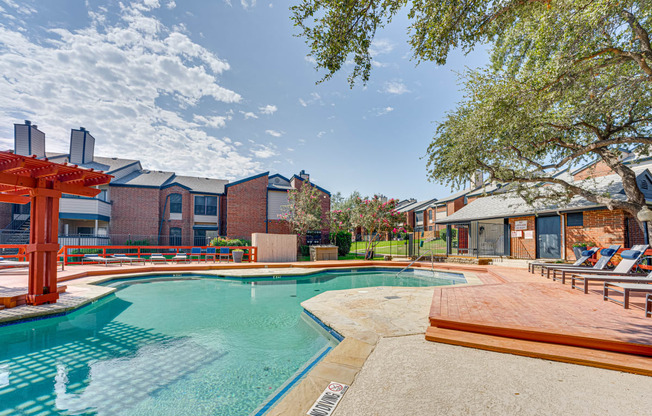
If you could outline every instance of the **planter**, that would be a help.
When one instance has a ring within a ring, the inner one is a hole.
[[[240,251],[233,251],[232,253],[233,261],[236,263],[241,263],[243,258],[244,252]]]

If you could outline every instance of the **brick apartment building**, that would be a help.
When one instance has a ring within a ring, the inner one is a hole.
[[[612,210],[579,197],[574,197],[569,204],[555,205],[538,204],[534,208],[515,194],[505,193],[505,187],[495,185],[465,193],[464,205],[451,214],[437,218],[437,229],[456,230],[455,246],[447,248],[451,254],[478,256],[502,255],[529,259],[537,258],[564,259],[573,259],[573,243],[588,242],[604,247],[613,244],[629,247],[644,242],[645,237],[637,220],[622,210]],[[625,199],[621,178],[610,170],[600,161],[571,172],[567,171],[559,172],[558,176],[572,182],[590,181],[590,185],[596,192],[609,194],[616,198]],[[638,185],[648,201],[652,204],[652,175],[648,169],[652,167],[652,157],[638,158],[632,154],[625,154],[622,160],[635,171]]]
[[[45,134],[27,120],[24,124],[15,124],[14,153],[34,156],[60,163],[68,162],[85,168],[103,171],[114,176],[110,184],[99,188],[103,191],[94,199],[64,195],[60,204],[59,238],[60,244],[105,245],[138,241],[142,244],[163,245],[206,245],[216,235],[251,239],[251,232],[290,233],[287,223],[278,218],[284,206],[288,204],[288,190],[300,187],[310,177],[304,172],[289,179],[277,174],[270,176],[268,172],[231,183],[226,180],[178,175],[174,172],[143,169],[140,161],[109,157],[102,157],[94,155],[95,139],[85,128],[71,130],[70,153],[45,153]],[[30,223],[28,206],[0,203],[0,244],[20,244],[27,242]],[[330,193],[322,188],[317,187],[323,194],[322,207],[325,213],[330,210]],[[328,230],[315,230],[318,235]]]

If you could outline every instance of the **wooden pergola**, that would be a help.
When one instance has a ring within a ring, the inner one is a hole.
[[[6,151],[0,153],[0,202],[20,204],[31,203],[30,212],[31,216],[30,241],[26,248],[29,262],[29,285],[26,300],[28,304],[36,305],[56,302],[59,296],[57,289],[57,253],[59,249],[58,238],[59,201],[63,193],[80,196],[93,197],[100,193],[100,189],[92,187],[109,183],[113,176],[89,169],[81,168],[76,165],[54,163],[47,160],[18,155]]]

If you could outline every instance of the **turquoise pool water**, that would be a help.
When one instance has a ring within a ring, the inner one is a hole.
[[[56,414],[139,415],[247,415],[261,410],[261,406],[273,399],[288,380],[293,380],[301,370],[338,343],[301,310],[301,302],[324,291],[377,286],[432,286],[464,282],[458,274],[404,273],[397,279],[394,272],[350,272],[322,273],[302,278],[258,279],[237,280],[212,277],[168,277],[111,282],[120,289],[114,294],[68,315],[0,327],[0,415],[52,415]]]

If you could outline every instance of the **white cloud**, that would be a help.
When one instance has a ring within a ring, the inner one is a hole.
[[[265,133],[274,137],[281,137],[283,133],[275,130],[266,130]]]
[[[240,2],[243,8],[246,9],[252,8],[256,6],[256,0],[248,0],[250,1],[244,0],[240,0]]]
[[[28,29],[27,33],[0,26],[0,72],[5,75],[0,79],[0,119],[5,120],[0,126],[0,145],[13,147],[13,129],[7,120],[32,119],[47,135],[47,151],[67,151],[70,127],[86,126],[97,139],[96,154],[140,159],[146,168],[176,171],[180,174],[186,174],[227,178],[243,177],[262,168],[250,155],[240,153],[236,145],[206,133],[205,127],[223,127],[229,116],[213,116],[202,111],[216,101],[227,105],[241,101],[240,94],[221,85],[217,77],[230,68],[227,62],[183,34],[171,30],[148,11],[161,6],[158,0],[144,0],[130,5],[110,6],[117,10],[117,19],[103,19],[108,11],[97,9],[91,11],[88,26],[73,30],[55,27],[45,32]],[[201,100],[202,108],[196,107]]]
[[[176,5],[175,1],[169,1],[166,6],[169,9],[173,9],[177,6]]]
[[[324,131],[321,131],[317,133],[317,137],[320,138],[326,134],[328,132]]]
[[[254,113],[252,112],[245,112],[241,110],[240,113],[243,114],[244,118],[247,119],[251,118],[256,119],[259,117]]]
[[[304,107],[307,107],[308,103],[302,99],[300,97],[299,100],[300,104]]]
[[[210,116],[194,115],[193,120],[197,123],[199,123],[210,127],[219,128],[226,126],[226,120],[230,120],[232,118],[225,116]]]
[[[393,107],[387,106],[387,107],[380,109],[376,109],[376,114],[377,116],[381,116],[389,113],[393,111],[394,109]]]
[[[372,57],[375,57],[379,55],[391,53],[394,48],[394,44],[386,39],[375,39],[372,43],[371,47],[369,48],[369,52]]]
[[[276,112],[277,111],[277,107],[274,105],[269,105],[269,104],[263,107],[259,107],[259,110],[261,114],[265,114],[270,115]]]
[[[275,149],[275,146],[271,144],[269,145],[264,145],[260,144],[251,149],[251,152],[255,157],[263,159],[269,158],[278,155],[278,153]]]
[[[317,63],[316,59],[312,56],[310,56],[306,55],[305,57],[304,55],[304,60],[309,63],[314,65],[318,64]]]
[[[291,152],[292,152],[296,149],[288,147],[287,150]]]
[[[310,93],[310,98],[305,100],[301,98],[299,98],[299,103],[304,107],[306,107],[311,104],[317,102],[321,103],[323,106],[323,102],[321,102],[321,97],[318,93],[314,92]]]
[[[383,92],[391,94],[402,95],[402,94],[410,92],[410,91],[404,83],[400,80],[396,81],[391,81],[385,82]]]

